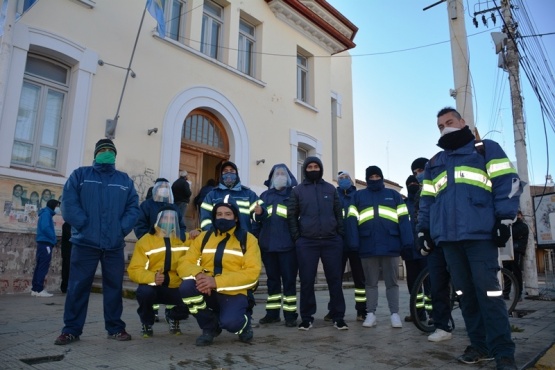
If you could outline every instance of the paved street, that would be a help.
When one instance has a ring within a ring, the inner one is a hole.
[[[405,323],[402,329],[391,329],[383,285],[381,281],[378,314],[378,327],[365,329],[355,319],[353,289],[346,289],[348,331],[339,331],[322,319],[326,313],[327,291],[317,291],[318,310],[313,328],[307,332],[285,327],[283,323],[263,326],[254,329],[253,344],[240,343],[235,335],[223,332],[210,347],[195,347],[194,342],[200,331],[193,316],[181,324],[183,335],[174,337],[168,333],[166,322],[154,324],[154,338],[144,339],[140,337],[140,322],[136,312],[137,304],[135,300],[124,299],[124,320],[127,324],[127,331],[134,336],[130,342],[117,342],[106,338],[102,313],[102,295],[93,293],[91,297],[87,321],[80,341],[64,346],[54,346],[54,340],[60,333],[65,295],[56,293],[53,298],[35,298],[29,294],[0,295],[0,368],[11,369],[251,369],[384,369],[495,369],[494,362],[471,365],[460,364],[456,360],[468,344],[459,310],[454,311],[456,327],[452,340],[439,343],[427,342],[425,334],[420,332],[410,323]],[[516,307],[527,315],[520,318],[511,318],[511,324],[519,331],[512,334],[517,345],[516,360],[519,368],[527,368],[555,342],[555,302],[526,299]],[[408,314],[408,295],[405,282],[401,280],[401,318]],[[258,294],[254,317],[256,323],[264,314],[264,302],[266,295]]]

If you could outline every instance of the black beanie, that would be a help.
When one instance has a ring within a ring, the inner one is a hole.
[[[407,187],[412,183],[420,184],[419,183],[417,179],[414,175],[410,175],[410,177],[409,175],[406,181],[406,185]]]
[[[94,156],[95,158],[99,151],[103,149],[107,149],[112,150],[117,156],[117,151],[115,146],[112,140],[108,139],[101,139],[96,143],[94,152]]]
[[[61,203],[58,200],[52,199],[47,202],[47,207],[51,209],[51,210],[55,210],[55,208]]]
[[[370,177],[370,176],[378,174],[383,180],[383,174],[380,168],[376,166],[369,166],[366,170],[366,180],[367,182]]]
[[[411,165],[411,170],[413,173],[416,169],[420,169],[424,170],[426,164],[429,160],[427,158],[421,157],[414,160]]]

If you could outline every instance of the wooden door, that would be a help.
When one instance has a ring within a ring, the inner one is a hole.
[[[193,203],[194,197],[202,186],[202,161],[203,153],[189,149],[182,146],[180,156],[180,162],[179,169],[180,171],[185,170],[188,172],[188,179],[191,183],[191,187],[192,195],[189,204],[185,213],[185,222],[187,230],[191,230],[197,228],[199,224],[197,212]]]

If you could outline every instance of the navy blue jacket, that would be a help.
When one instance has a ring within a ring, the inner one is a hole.
[[[344,241],[344,251],[355,251],[352,247],[353,243],[352,244],[353,234],[349,231],[348,224],[348,215],[349,207],[352,202],[357,189],[353,184],[349,189],[345,190],[337,187],[338,196],[343,207],[343,220],[344,230],[345,234],[343,239]]]
[[[185,239],[185,235],[186,227],[183,221],[183,218],[178,206],[172,203],[158,202],[154,201],[152,197],[142,202],[140,206],[140,211],[138,219],[134,227],[134,231],[137,239],[139,239],[150,231],[155,224],[161,208],[167,205],[177,212],[179,220],[180,238],[183,242]]]
[[[417,222],[416,206],[415,202],[420,198],[415,194],[411,194],[409,193],[405,201],[409,214],[410,218],[411,228],[413,235],[414,241],[412,249],[407,249],[402,251],[402,255],[403,260],[407,261],[416,260],[420,259],[425,258],[420,252],[418,248],[418,241],[416,228]]]
[[[138,198],[133,182],[126,173],[116,170],[114,165],[93,162],[93,166],[84,166],[73,171],[66,183],[63,190],[63,201],[61,205],[64,220],[72,225],[72,244],[77,246],[81,245],[101,249],[119,249],[125,247],[124,237],[133,229],[139,213]]]
[[[57,240],[53,221],[54,211],[48,207],[43,207],[45,208],[40,209],[38,213],[37,233],[36,238],[37,242],[49,244],[51,246],[56,245]]]
[[[378,190],[363,189],[356,192],[352,203],[349,209],[349,230],[354,236],[352,248],[358,250],[361,258],[379,256],[400,256],[401,250],[413,248],[414,241],[407,208],[400,194],[396,191],[384,187],[382,179],[381,186]]]

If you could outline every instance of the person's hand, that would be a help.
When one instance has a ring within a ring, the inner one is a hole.
[[[263,213],[263,210],[261,206],[259,205],[259,201],[257,201],[254,209],[254,213],[257,215],[259,215]]]
[[[197,290],[203,294],[210,295],[211,295],[212,290],[216,288],[216,283],[215,278],[204,273],[200,273],[195,276],[196,282],[196,286]]]
[[[511,223],[512,225],[512,220],[508,219],[505,220],[497,219],[492,232],[493,236],[493,240],[495,244],[496,244],[498,248],[503,248],[509,239],[511,235],[510,228]]]
[[[198,229],[194,229],[189,232],[189,237],[192,241],[193,240],[202,232]]]
[[[155,278],[155,284],[158,286],[162,285],[164,281],[164,277],[165,278],[163,273],[159,271],[156,271]]]
[[[428,230],[424,230],[418,233],[418,243],[421,255],[423,256],[427,256],[428,254],[432,252],[435,247],[435,245],[432,239]]]

